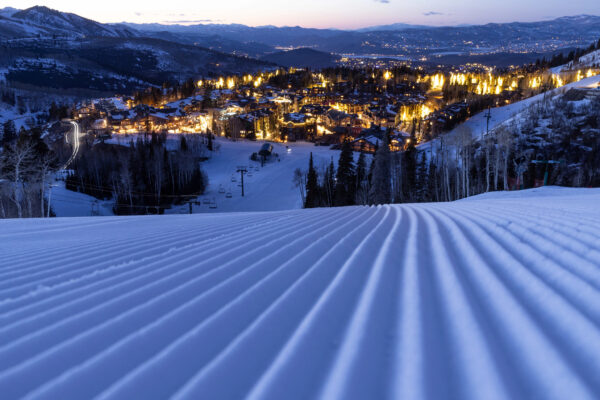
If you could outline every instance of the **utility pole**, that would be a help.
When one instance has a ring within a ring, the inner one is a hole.
[[[486,134],[489,134],[489,125],[491,117],[491,108],[492,107],[488,106],[488,112],[485,116],[486,120],[487,120],[486,127]]]
[[[246,167],[244,166],[238,166],[237,171],[238,172],[241,174],[241,183],[242,193],[242,197],[244,197],[244,174],[248,172]]]

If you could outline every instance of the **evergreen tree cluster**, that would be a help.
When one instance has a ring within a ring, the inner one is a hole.
[[[562,96],[545,99],[536,103],[511,124],[498,127],[482,138],[473,139],[473,133],[467,128],[460,129],[451,137],[442,136],[425,150],[416,149],[414,134],[404,151],[391,154],[386,143],[378,148],[367,173],[363,153],[356,164],[348,163],[348,147],[344,145],[336,174],[333,169],[333,163],[321,173],[316,169],[311,158],[306,183],[306,208],[341,206],[356,204],[378,204],[452,201],[490,191],[526,189],[540,186],[544,184],[572,187],[600,187],[600,97],[585,99],[586,92],[574,89]],[[347,186],[350,176],[354,177],[355,185]],[[349,201],[349,193],[353,194],[354,202]]]
[[[149,141],[140,136],[136,142],[131,142],[129,147],[100,144],[83,149],[85,156],[78,159],[73,167],[74,172],[67,180],[67,189],[85,193],[101,199],[115,199],[114,212],[119,215],[140,214],[159,214],[172,205],[181,204],[203,193],[207,185],[207,178],[200,166],[200,158],[193,151],[185,136],[181,136],[179,148],[173,151],[167,150],[166,137],[153,134]]]
[[[305,208],[326,207],[335,207],[372,204],[382,204],[389,203],[391,198],[391,157],[388,139],[388,135],[384,135],[383,143],[375,153],[371,166],[368,170],[365,152],[360,152],[358,159],[355,164],[352,144],[347,141],[343,143],[338,163],[337,171],[332,160],[326,168],[320,172],[315,168],[312,152],[309,161],[309,166],[306,178],[306,189]]]
[[[587,54],[600,49],[600,40],[597,42],[592,44],[586,48],[580,48],[571,51],[567,54],[559,53],[554,55],[549,59],[544,58],[536,60],[536,67],[548,68],[552,68],[560,66],[579,59],[581,57]]]

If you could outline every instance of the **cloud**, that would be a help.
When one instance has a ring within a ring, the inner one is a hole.
[[[425,16],[435,16],[444,15],[444,13],[432,11],[430,11],[422,14]]]
[[[390,2],[390,0],[373,0],[376,2],[385,4],[389,4]]]
[[[222,20],[202,19],[190,19],[186,20],[167,20],[160,22],[163,24],[198,24],[211,23],[215,23],[222,22]]]

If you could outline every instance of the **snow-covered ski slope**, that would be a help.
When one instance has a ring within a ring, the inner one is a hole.
[[[597,88],[600,84],[600,75],[595,76],[583,79],[552,90],[548,92],[542,93],[524,100],[501,107],[492,108],[489,112],[490,115],[489,126],[490,131],[511,120],[529,108],[535,103],[541,101],[546,97],[560,95],[573,88]],[[474,138],[482,137],[488,128],[487,121],[488,109],[475,115],[453,130],[449,132],[446,136],[454,136],[462,127],[466,127],[470,129]],[[426,142],[423,146],[430,146]]]
[[[447,399],[598,399],[600,382],[600,190],[547,188],[515,193],[495,193],[453,203],[161,217],[121,217],[0,221],[0,397],[4,400],[21,398],[40,399]]]

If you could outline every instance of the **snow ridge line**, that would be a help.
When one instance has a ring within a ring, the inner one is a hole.
[[[300,278],[295,280],[289,287],[215,358],[199,370],[174,397],[176,398],[197,397],[208,387],[217,397],[245,397],[255,380],[259,378],[279,353],[286,341],[296,330],[298,322],[314,305],[317,297],[339,271],[340,264],[331,262],[341,255],[346,260],[348,246],[354,242],[358,243],[363,240],[362,235],[364,229],[377,224],[386,213],[380,208],[369,210],[368,217],[345,233],[341,241],[328,234],[327,243],[320,245],[330,245],[329,250],[318,257]],[[239,369],[240,361],[248,358],[253,359],[256,367],[249,376],[238,382],[234,388],[210,388],[224,376]],[[274,346],[267,352],[261,351],[252,343],[258,343],[264,335],[269,335]],[[279,321],[280,333],[271,336],[268,331],[272,321]],[[312,293],[306,297],[304,293]],[[293,312],[285,312],[291,308]],[[296,259],[295,263],[303,261]]]
[[[334,319],[329,319],[328,322],[323,321],[325,315],[330,314],[334,308],[326,306],[332,299],[347,304],[351,304],[356,300],[336,295],[343,289],[349,291],[350,285],[342,285],[342,282],[353,279],[351,273],[355,273],[361,269],[354,263],[363,261],[362,257],[367,256],[368,248],[365,243],[374,238],[378,229],[390,222],[384,218],[372,229],[366,233],[365,237],[345,261],[333,279],[319,297],[310,310],[304,317],[293,334],[287,341],[270,367],[263,375],[248,395],[249,400],[272,396],[276,398],[286,391],[291,390],[301,397],[311,396],[306,391],[311,389],[318,390],[315,386],[301,381],[291,382],[292,372],[285,373],[285,370],[293,369],[292,362],[293,358],[300,358],[294,362],[304,366],[307,364],[300,359],[306,358],[307,354],[317,352],[330,359],[335,354],[320,353],[319,349],[309,348],[306,343],[308,332],[314,329],[323,330],[324,325],[319,325],[318,321],[325,322],[331,332],[331,323],[339,324],[344,322],[339,320],[345,316],[336,315]],[[305,371],[302,377],[304,381],[315,377],[317,366],[322,369],[327,366],[326,360],[322,360],[319,364],[313,365],[313,369]],[[389,206],[385,206],[386,218],[391,211]],[[361,275],[354,277],[354,282],[358,282]],[[269,387],[276,381],[278,382],[275,388]],[[367,265],[363,264],[363,270],[368,270]],[[348,297],[357,293],[348,293]],[[286,379],[281,379],[282,374]],[[288,386],[293,383],[293,387]]]
[[[111,287],[109,293],[102,289],[97,293],[110,300],[107,302],[99,302],[100,306],[104,306],[124,298],[130,297],[137,292],[162,284],[164,278],[174,278],[185,275],[192,276],[197,266],[188,266],[173,273],[168,273],[179,265],[185,266],[188,258],[179,256],[187,256],[186,253],[177,255],[178,260],[170,265],[162,266],[165,260],[157,260],[153,263],[146,263],[142,262],[143,267],[149,270],[151,274],[134,274],[133,281],[142,282],[149,282],[142,285],[133,286],[131,281],[120,281],[115,285]],[[200,254],[199,257],[205,257],[204,264],[210,263],[215,258],[221,258],[228,254],[221,251],[229,246],[221,246],[219,247],[213,247],[208,254]],[[50,322],[46,319],[51,315],[47,309],[38,314],[28,317],[27,320],[32,321],[45,328],[47,328]],[[83,309],[84,314],[88,314],[99,306],[94,306],[101,299],[95,298],[94,301]],[[77,297],[72,300],[76,304],[88,298],[92,298],[96,293],[89,293],[83,298]],[[319,220],[318,215],[306,220],[302,223],[318,223]],[[75,315],[72,310],[65,310],[64,315],[70,319]],[[151,279],[156,272],[164,273],[160,280]],[[3,327],[0,331],[0,337],[1,339],[8,327]],[[18,333],[16,337],[22,338],[22,333]],[[219,253],[210,257],[208,256],[214,252]],[[68,302],[65,306],[70,306],[73,302]],[[5,344],[6,337],[0,341]],[[121,293],[115,291],[120,289],[123,286]],[[285,228],[291,232],[293,228]],[[65,309],[62,305],[58,309]],[[212,271],[208,269],[204,273]],[[198,255],[193,255],[198,259]],[[92,310],[88,309],[92,305]],[[22,322],[22,320],[17,320],[17,322]],[[252,246],[246,246],[250,249]]]
[[[65,297],[70,291],[60,291],[58,295],[47,300],[43,298],[45,293],[51,296],[60,287],[77,285],[72,292],[82,293],[86,296],[90,295],[90,290],[100,285],[107,285],[115,281],[118,286],[112,286],[111,290],[127,282],[123,280],[124,277],[131,276],[136,279],[147,279],[149,275],[139,275],[146,270],[155,275],[160,272],[169,270],[168,266],[153,268],[154,263],[163,259],[168,255],[174,255],[169,246],[169,251],[160,254],[150,253],[141,253],[144,257],[119,264],[112,264],[111,260],[107,261],[108,266],[100,271],[96,270],[92,263],[92,271],[89,278],[94,279],[90,284],[78,285],[88,279],[85,276],[67,281],[53,287],[44,287],[44,290],[27,293],[23,296],[15,298],[9,301],[0,302],[0,309],[9,310],[0,315],[0,319],[11,317],[16,317],[14,313],[24,311],[39,303],[40,307],[50,305],[50,300],[55,301],[59,298]],[[212,243],[228,237],[224,235],[201,242],[195,249],[191,244],[184,247],[188,250],[176,255],[179,256],[207,248],[212,252],[227,248],[227,245],[216,246]],[[239,236],[240,233],[252,234],[258,232],[256,229],[236,230],[234,236]],[[102,276],[111,271],[116,273],[105,278]],[[15,310],[23,300],[26,306]],[[100,262],[96,267],[102,266],[105,262]],[[153,259],[156,262],[148,262]],[[192,238],[192,242],[196,239]]]
[[[550,287],[530,270],[530,260],[520,261],[514,258],[514,248],[503,243],[497,235],[469,212],[464,211],[459,223],[457,216],[446,214],[444,216],[465,227],[459,230],[473,245],[477,247],[487,261],[488,268],[472,268],[463,270],[472,273],[490,271],[507,293],[501,296],[504,301],[512,301],[511,316],[501,305],[487,315],[498,317],[504,314],[513,318],[522,315],[526,318],[518,323],[496,323],[498,327],[513,329],[518,326],[528,328],[506,334],[504,338],[512,338],[514,342],[509,342],[509,346],[528,344],[518,350],[519,358],[526,363],[535,364],[536,359],[542,357],[552,366],[542,370],[544,375],[533,374],[533,368],[528,371],[528,385],[537,382],[536,392],[546,388],[544,395],[536,394],[536,396],[559,399],[568,396],[585,399],[592,398],[591,393],[597,392],[599,383],[594,375],[594,354],[599,353],[600,349],[595,348],[589,343],[596,343],[593,338],[600,337],[600,332],[594,324],[569,303],[567,299]],[[576,337],[584,333],[590,342],[582,343],[577,341]],[[575,346],[584,346],[588,348],[586,352],[577,352]],[[533,334],[538,337],[525,340],[522,336]],[[480,290],[487,286],[479,284],[473,286]],[[493,281],[485,280],[488,288]],[[563,386],[552,387],[559,381]],[[511,241],[514,246],[521,243],[518,241]],[[485,238],[486,248],[481,245]],[[568,319],[567,325],[562,319]],[[488,294],[489,299],[496,299]],[[520,369],[524,366],[517,364]],[[530,287],[529,291],[523,288]]]
[[[198,319],[198,325],[188,325],[192,330],[182,333],[178,333],[171,342],[164,342],[164,349],[157,353],[146,353],[148,360],[143,363],[139,362],[128,367],[131,371],[122,371],[118,374],[113,375],[110,387],[105,391],[110,392],[127,390],[127,385],[138,376],[146,372],[151,372],[155,370],[149,367],[153,364],[161,365],[165,358],[174,356],[175,349],[168,353],[169,348],[178,349],[178,344],[185,345],[189,339],[196,340],[201,331],[215,323],[221,323],[223,314],[230,312],[234,307],[238,307],[248,303],[242,299],[248,297],[248,293],[252,293],[266,284],[275,275],[280,273],[286,266],[287,263],[271,271],[265,270],[266,275],[259,279],[254,279],[245,283],[240,288],[240,292],[232,299],[228,300],[212,313],[201,319]],[[222,341],[226,335],[226,331],[221,331],[220,334],[206,337],[206,341],[202,341],[201,345],[207,346],[207,348],[199,354],[192,360],[187,361],[188,365],[191,362],[198,363],[199,357],[202,357],[208,351],[216,351],[218,345],[217,342]],[[207,294],[222,296],[221,292],[226,291],[231,292],[231,285],[238,285],[243,282],[244,275],[237,274],[210,290]],[[309,240],[313,237],[315,233],[328,229],[327,224],[314,231],[309,232],[288,245],[277,252],[279,257],[285,257],[289,246],[296,246]],[[99,355],[99,361],[110,362],[118,365],[123,363],[118,358],[120,353],[113,349],[110,352],[106,351]],[[95,371],[98,367],[94,360],[90,360],[88,372],[85,376],[92,386],[97,380],[97,374]],[[245,271],[252,269],[265,269],[266,261],[263,257],[247,267],[243,273],[247,275]],[[199,301],[204,301],[204,294],[189,303],[190,307],[196,307],[200,305]],[[154,333],[148,329],[146,335],[159,334],[163,326],[155,325]],[[120,345],[129,347],[138,345],[134,341],[127,339]],[[173,317],[169,325],[181,326],[181,323],[176,323],[173,318],[182,318],[182,316],[171,313]],[[167,394],[153,392],[146,395],[150,396],[163,397]],[[183,356],[184,360],[188,359],[189,350],[183,350]],[[354,221],[360,217],[360,214],[349,218],[350,223]],[[165,382],[170,379],[163,374],[160,378]],[[255,299],[251,304],[258,304]],[[337,229],[342,229],[347,223]],[[208,342],[214,342],[209,347]],[[328,220],[320,220],[324,223]],[[178,371],[179,375],[183,371]],[[138,390],[134,388],[134,393]]]
[[[89,244],[89,240],[84,240],[82,245],[77,245],[74,249],[71,243],[63,243],[71,250],[76,249],[80,258],[71,258],[68,265],[75,264],[83,259],[89,260],[98,254],[102,254],[106,255],[106,249],[110,249],[112,252],[119,251],[131,251],[132,246],[136,248],[140,245],[149,244],[159,244],[164,242],[165,238],[171,238],[171,244],[173,241],[171,237],[181,233],[182,229],[188,229],[188,227],[177,226],[165,231],[161,231],[161,235],[157,239],[157,233],[153,230],[124,243],[115,244],[113,238],[95,241]],[[48,258],[54,261],[54,265],[65,266],[64,262],[60,256],[64,254],[66,248],[60,248],[56,250],[48,252],[45,254],[41,253],[35,257],[26,256],[27,262],[18,264],[18,267],[6,270],[11,273],[27,271],[47,270],[46,266],[52,266],[52,263],[47,263]],[[217,222],[203,227],[205,232],[211,232],[213,237],[225,231],[224,229],[216,229],[220,226]],[[260,218],[249,218],[247,219],[240,219],[238,225],[246,228],[250,228],[257,223],[251,221],[260,220]],[[17,263],[17,261],[10,260],[11,263]],[[282,217],[283,218],[292,218],[292,216]],[[1,273],[0,277],[7,276]],[[181,243],[181,237],[177,243]],[[188,242],[184,237],[183,241]]]
[[[80,342],[90,336],[93,337],[98,336],[98,338],[105,336],[111,337],[114,336],[114,340],[117,340],[123,333],[120,333],[119,336],[102,335],[102,329],[98,328],[103,327],[110,328],[111,325],[118,324],[121,326],[120,330],[127,329],[123,332],[132,332],[133,326],[127,326],[123,324],[127,322],[126,315],[130,319],[144,321],[139,319],[146,314],[145,320],[152,324],[156,319],[151,317],[157,313],[155,312],[150,312],[149,306],[160,302],[163,297],[166,301],[166,295],[168,292],[173,299],[182,298],[177,301],[190,301],[180,297],[185,293],[182,288],[187,286],[188,297],[193,300],[193,293],[197,293],[197,290],[191,291],[192,285],[199,285],[194,282],[201,283],[207,279],[208,274],[203,274],[191,280],[187,280],[184,284],[169,290],[161,294],[159,292],[157,297],[143,302],[141,304],[129,309],[123,314],[110,318],[106,321],[92,330],[81,326],[82,325],[81,321],[77,321],[70,317],[65,320],[60,321],[59,324],[64,325],[64,321],[71,320],[78,330],[85,329],[82,333],[75,336],[67,341],[57,342],[59,348],[65,348],[74,347],[76,340]],[[51,360],[53,358],[57,358],[54,363],[58,362],[59,364],[64,362],[73,363],[74,359],[68,360],[63,360],[60,356],[58,349],[52,349],[36,356],[32,359],[27,359],[25,363],[11,368],[12,374],[5,373],[6,376],[14,375],[13,379],[20,377],[19,371],[21,371],[29,365],[34,365],[38,368],[42,368],[39,374],[36,374],[36,379],[42,379],[42,373],[47,375],[55,373],[44,367],[44,363],[34,363],[38,360],[44,359]],[[84,351],[78,352],[78,359],[84,357],[84,353],[91,354],[97,346],[96,341],[92,341],[88,340]],[[305,229],[307,232],[314,231],[314,228],[324,221],[324,219],[319,219],[315,217],[309,225]],[[165,303],[162,307],[162,313],[166,313],[170,309],[174,309],[173,305],[169,306],[169,308],[165,308],[169,303]],[[228,263],[236,262],[242,266],[241,259],[242,258],[238,257]],[[298,229],[289,228],[288,231],[289,231],[288,235],[293,235]],[[252,253],[259,254],[262,249],[260,246],[252,251]],[[25,350],[32,351],[32,347],[31,344],[22,349]],[[334,214],[335,215],[328,215],[327,219],[333,219],[338,215]],[[48,329],[45,329],[35,334],[39,336]],[[356,213],[356,210],[346,210],[350,213]],[[224,265],[220,265],[217,269],[223,270]],[[143,309],[149,309],[144,313],[139,312]],[[2,387],[2,379],[0,379],[0,387]],[[272,236],[275,238],[277,234],[275,232]],[[250,253],[246,253],[246,258],[247,258]],[[269,240],[268,235],[264,239]],[[284,240],[285,236],[279,239]],[[90,314],[89,311],[83,314]],[[281,235],[281,231],[279,231],[278,235]],[[206,286],[207,290],[210,286]],[[161,310],[157,310],[160,314]],[[21,338],[18,342],[22,342]]]
[[[579,281],[578,291],[584,288],[594,291],[598,296],[600,285],[600,270],[591,262],[574,253],[550,235],[537,235],[527,227],[512,224],[506,225],[496,225],[501,229],[496,238],[500,244],[504,244],[505,248],[509,247],[516,248],[522,256],[524,263],[530,264],[530,269],[538,264],[540,260],[544,260],[546,265],[556,267],[549,270],[537,268],[540,272],[538,275],[550,278],[557,273],[563,274],[560,279],[575,279]],[[457,210],[457,214],[463,215],[471,220],[475,216],[484,221],[489,221],[490,225],[504,217],[487,211],[480,211],[471,208],[468,212]],[[549,251],[558,253],[554,259],[549,258]],[[541,249],[533,244],[543,242],[545,246]],[[489,231],[489,226],[479,225],[484,230]],[[566,250],[556,252],[557,247]],[[514,239],[509,242],[506,236]],[[519,217],[520,221],[525,218]],[[547,247],[549,242],[551,246]]]
[[[201,231],[184,240],[173,238],[166,241],[162,239],[154,239],[146,246],[139,247],[133,252],[124,250],[124,259],[114,259],[114,254],[107,254],[105,250],[86,255],[82,254],[79,258],[65,264],[57,263],[58,267],[54,268],[50,265],[47,271],[41,272],[42,278],[35,281],[30,281],[34,275],[26,276],[28,283],[21,287],[13,286],[9,292],[0,290],[0,296],[26,295],[32,293],[27,291],[28,287],[36,288],[42,286],[45,292],[51,288],[45,277],[50,276],[52,281],[66,283],[84,278],[85,276],[76,276],[75,279],[64,280],[65,276],[69,276],[76,272],[89,271],[94,275],[102,272],[102,266],[111,267],[127,265],[156,258],[175,251],[188,251],[196,246],[199,238],[206,235]],[[262,224],[252,224],[247,227],[240,225],[229,227],[234,229],[234,234],[225,230],[216,229],[217,234],[208,239],[204,238],[201,247],[210,247],[211,243],[222,240],[228,236],[235,236],[244,233],[251,233],[260,230],[266,223]],[[281,220],[274,220],[267,223],[273,223],[290,220],[290,218],[285,218]],[[73,271],[63,274],[56,274],[57,270]],[[69,268],[70,265],[82,265],[82,268]],[[101,263],[93,263],[101,259]],[[161,249],[167,250],[161,253]],[[45,268],[41,265],[40,269]],[[142,256],[142,259],[136,257]],[[81,263],[85,259],[85,263]]]
[[[16,263],[0,267],[2,293],[23,294],[10,300],[0,295],[0,391],[2,399],[75,398],[132,398],[157,399],[220,398],[284,399],[328,398],[501,399],[505,398],[594,399],[600,391],[600,266],[599,191],[544,188],[516,193],[493,193],[452,203],[418,204],[182,217],[107,219],[124,223],[96,225],[88,219],[43,221],[43,231],[58,232],[66,224],[60,240],[90,255],[69,258],[62,243],[42,257],[49,238],[35,233],[35,221],[3,224],[3,245]],[[93,248],[99,241],[113,248],[113,252]],[[11,239],[10,230],[23,233]]]

